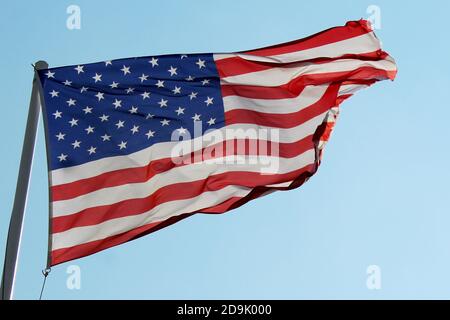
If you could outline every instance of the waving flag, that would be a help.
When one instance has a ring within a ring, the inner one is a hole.
[[[380,44],[366,21],[360,20],[327,30],[307,38],[266,48],[231,54],[179,54],[121,59],[88,64],[53,68],[39,71],[45,102],[44,106],[51,200],[49,265],[54,265],[94,253],[150,233],[196,213],[222,213],[275,190],[286,190],[298,187],[317,171],[324,145],[328,140],[339,111],[339,104],[358,90],[383,79],[394,79],[396,72],[395,61],[380,48]]]

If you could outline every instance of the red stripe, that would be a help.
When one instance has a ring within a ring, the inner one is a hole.
[[[238,96],[256,99],[285,99],[298,97],[303,90],[304,86],[289,87],[289,83],[284,85],[275,87],[256,86],[246,85],[221,85],[221,92],[223,97],[230,96]]]
[[[157,222],[142,226],[121,234],[112,236],[107,238],[75,246],[68,248],[64,248],[51,251],[51,266],[75,259],[90,255],[103,250],[126,242],[143,236],[175,223],[194,214],[192,213],[187,213],[182,215],[173,217],[161,222]],[[279,188],[267,187],[262,187],[254,189],[250,194],[243,198],[234,197],[227,200],[216,206],[199,210],[199,213],[203,212],[208,213],[223,213],[227,211],[238,207],[252,200],[257,198],[269,190],[290,190],[298,187],[306,181],[317,169],[317,167],[310,172],[306,171],[295,179],[293,183],[288,187]]]
[[[348,85],[356,84],[361,85],[365,85],[369,86],[377,82],[379,80],[375,79],[361,79],[359,80],[355,80],[343,81],[341,82],[341,86]]]
[[[327,142],[330,138],[332,132],[336,122],[326,122],[324,128],[323,132],[320,138],[321,141]]]
[[[234,144],[231,145],[229,140],[204,148],[200,151],[195,151],[185,156],[176,163],[173,158],[165,158],[152,161],[147,165],[134,168],[129,168],[107,172],[94,177],[84,179],[65,184],[58,185],[51,188],[52,201],[58,201],[71,199],[100,189],[117,186],[125,184],[138,183],[147,181],[157,174],[167,171],[173,168],[187,164],[210,159],[210,150],[223,150],[223,155],[244,154],[249,155],[259,150],[252,150],[249,146],[250,143],[258,143],[258,140],[245,139],[235,139]],[[290,143],[281,143],[269,142],[269,147],[277,147],[281,157],[290,158],[298,155],[298,150],[304,150],[304,148],[311,148],[311,136],[307,136],[302,140]],[[246,149],[242,150],[235,148],[230,148],[231,146],[244,145]],[[271,148],[266,154],[271,155]]]
[[[371,67],[362,67],[355,69],[346,71],[304,75],[294,78],[287,83],[281,86],[271,87],[258,86],[240,85],[231,85],[221,84],[222,97],[234,95],[256,99],[274,99],[293,98],[298,96],[305,86],[310,85],[317,85],[335,82],[340,83],[350,81],[364,81],[388,79],[394,80],[397,71],[388,71]]]
[[[51,187],[51,201],[58,201],[70,199],[101,189],[120,185],[126,183],[137,183],[145,181],[149,179],[159,172],[166,171],[175,166],[171,158],[167,158],[154,161],[152,161],[149,165],[141,167],[122,169],[103,173],[94,177],[79,180],[69,183],[57,185]]]
[[[299,63],[318,64],[324,64],[343,59],[350,59],[371,61],[375,61],[384,59],[389,55],[381,50],[359,54],[346,54],[338,57],[332,58],[321,57],[319,58],[304,60],[300,60],[288,63],[273,63],[250,60],[245,59],[238,56],[222,59],[216,61],[216,66],[220,76],[222,78],[254,72],[262,71],[276,67],[281,68],[298,67]]]
[[[313,118],[325,112],[336,104],[336,99],[339,88],[339,84],[331,84],[321,98],[313,104],[299,111],[287,114],[265,113],[251,110],[239,109],[230,110],[225,113],[226,124],[228,125],[240,123],[253,123],[259,125],[278,128],[291,128],[300,125]]]
[[[353,21],[347,22],[345,26],[331,28],[302,39],[254,50],[241,52],[243,53],[261,56],[271,56],[309,49],[333,43],[345,40],[366,34],[372,32],[369,21],[363,20]]]

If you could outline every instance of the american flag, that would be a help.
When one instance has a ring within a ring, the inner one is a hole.
[[[297,188],[315,173],[320,163],[323,147],[328,140],[338,114],[340,103],[358,90],[384,79],[395,79],[396,63],[381,47],[368,22],[361,20],[349,22],[344,26],[330,29],[304,39],[261,49],[229,54],[178,54],[121,59],[87,64],[52,68],[39,71],[44,99],[44,118],[49,168],[50,198],[50,229],[49,266],[85,256],[134,239],[174,223],[195,213],[222,213],[273,191]],[[243,136],[229,136],[228,132],[244,132]],[[269,171],[264,159],[276,165]]]

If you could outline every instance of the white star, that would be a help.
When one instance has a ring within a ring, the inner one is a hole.
[[[94,96],[98,98],[98,101],[102,101],[100,100],[104,99],[104,93],[99,92]]]
[[[50,92],[48,93],[50,94],[52,98],[57,97],[58,97],[59,92],[54,90],[53,90]]]
[[[208,107],[210,104],[213,104],[213,99],[215,98],[210,98],[208,95],[207,100],[204,101]]]
[[[103,76],[100,74],[95,73],[95,76],[91,77],[94,79],[95,83],[100,82],[98,81],[102,81],[101,77]]]
[[[112,89],[117,88],[119,84],[120,83],[118,83],[114,81],[109,85],[111,88]]]
[[[71,122],[70,120],[69,122],[71,126],[71,127],[76,126],[78,125],[78,121],[80,120],[72,118]]]
[[[60,118],[62,118],[62,112],[61,112],[57,110],[56,110],[54,114],[53,112],[53,114],[55,118],[55,119]]]
[[[91,146],[87,151],[89,152],[89,155],[96,153],[96,147]]]
[[[147,113],[146,120],[149,119],[153,118],[154,116],[154,115],[149,113],[148,115]]]
[[[73,147],[73,149],[79,148],[81,143],[81,141],[76,140],[72,143],[71,144]]]
[[[205,67],[205,60],[201,60],[200,57],[196,63],[198,66],[200,70],[202,67]]]
[[[64,134],[60,132],[56,135],[56,136],[58,140],[58,141],[63,140],[64,140],[64,138],[66,134]]]
[[[143,100],[144,100],[150,97],[150,93],[145,91],[144,93],[140,94],[143,98]]]
[[[131,88],[126,89],[126,93],[128,94],[133,92],[134,90],[134,88],[133,88],[129,87]]]
[[[181,87],[179,87],[175,86],[175,88],[171,91],[175,94],[180,94],[181,92]]]
[[[83,92],[88,90],[88,88],[83,86],[80,90],[80,93],[84,93]]]
[[[144,135],[146,135],[149,140],[151,137],[154,137],[155,131],[150,130]]]
[[[205,85],[210,83],[210,80],[208,79],[204,79],[206,80],[201,81],[202,85]]]
[[[168,100],[161,99],[161,101],[157,103],[159,104],[161,108],[163,107],[167,107]]]
[[[183,59],[188,57],[188,55],[184,54],[183,54],[179,56],[181,57],[179,58]]]
[[[56,72],[53,72],[49,70],[48,69],[47,73],[44,74],[48,77],[46,78],[56,78],[54,77],[55,73]]]
[[[102,140],[105,141],[110,141],[111,136],[110,136],[106,134],[105,133],[102,137],[101,135]]]
[[[101,122],[108,121],[109,117],[108,115],[103,114],[103,115],[98,118],[101,120]]]
[[[119,70],[123,71],[124,75],[129,74],[127,73],[131,73],[130,71],[130,67],[128,67],[124,65],[123,64],[123,68]]]
[[[179,117],[180,114],[184,114],[184,112],[185,108],[182,108],[180,107],[176,110],[175,111]]]
[[[152,58],[149,62],[151,65],[152,63],[152,67],[158,66],[158,59],[157,59],[153,57]]]
[[[121,102],[123,101],[116,99],[115,100],[113,103],[115,109],[120,108],[121,106]]]
[[[120,120],[115,124],[117,127],[117,129],[124,127],[124,122],[126,121],[122,121]]]
[[[164,81],[158,80],[156,84],[157,87],[160,88],[164,87]]]
[[[195,78],[190,75],[186,78],[184,79],[187,81],[193,81]]]
[[[199,93],[195,92],[191,92],[191,94],[189,96],[190,100],[195,99],[193,98],[197,98],[197,94]]]
[[[76,100],[75,100],[71,98],[70,99],[66,101],[68,105],[68,106],[72,106],[76,104]]]
[[[172,66],[169,67],[171,68],[167,71],[170,73],[170,76],[177,75],[177,68],[175,68]]]
[[[164,120],[160,121],[161,125],[164,126],[169,125],[170,121],[171,120],[163,119]]]
[[[92,109],[94,108],[87,106],[83,109],[81,110],[83,110],[85,114],[92,113]]]
[[[211,127],[211,125],[215,124],[216,119],[214,118],[209,118],[211,119],[207,122]]]
[[[84,73],[84,69],[83,71],[84,66],[79,65],[73,69],[76,70],[78,74],[83,73]]]
[[[178,128],[177,130],[179,134],[183,134],[187,133],[187,129],[186,129],[182,127]]]
[[[138,108],[134,106],[131,106],[131,109],[129,110],[130,114],[133,114],[138,113]]]
[[[125,149],[126,149],[127,142],[121,141],[120,145],[119,143],[118,146],[120,149],[120,150]]]
[[[105,66],[112,65],[112,61],[111,60],[107,60],[106,62],[105,60]]]
[[[133,133],[131,134],[133,134],[137,133],[139,130],[139,126],[134,125],[132,129],[129,130]]]
[[[191,118],[195,121],[200,121],[200,119],[201,115],[195,113],[195,115]]]
[[[61,154],[61,155],[56,158],[58,158],[60,162],[65,161],[66,161],[67,157],[67,155],[62,153]]]
[[[147,80],[148,79],[148,75],[145,75],[143,72],[140,78],[139,76],[139,78],[141,81],[141,83]]]
[[[88,126],[85,130],[87,133],[88,134],[93,133],[95,128],[95,127]]]
[[[72,82],[73,81],[66,80],[62,83],[67,86],[71,86]]]

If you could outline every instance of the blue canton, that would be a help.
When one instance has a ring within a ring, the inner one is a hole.
[[[44,93],[47,131],[50,153],[50,165],[52,170],[81,164],[102,158],[129,154],[146,148],[156,143],[171,141],[173,131],[194,137],[194,121],[202,121],[202,131],[221,128],[225,125],[224,111],[220,88],[220,80],[212,54],[194,54],[190,55],[170,55],[121,59],[96,63],[47,69],[39,71]]]

